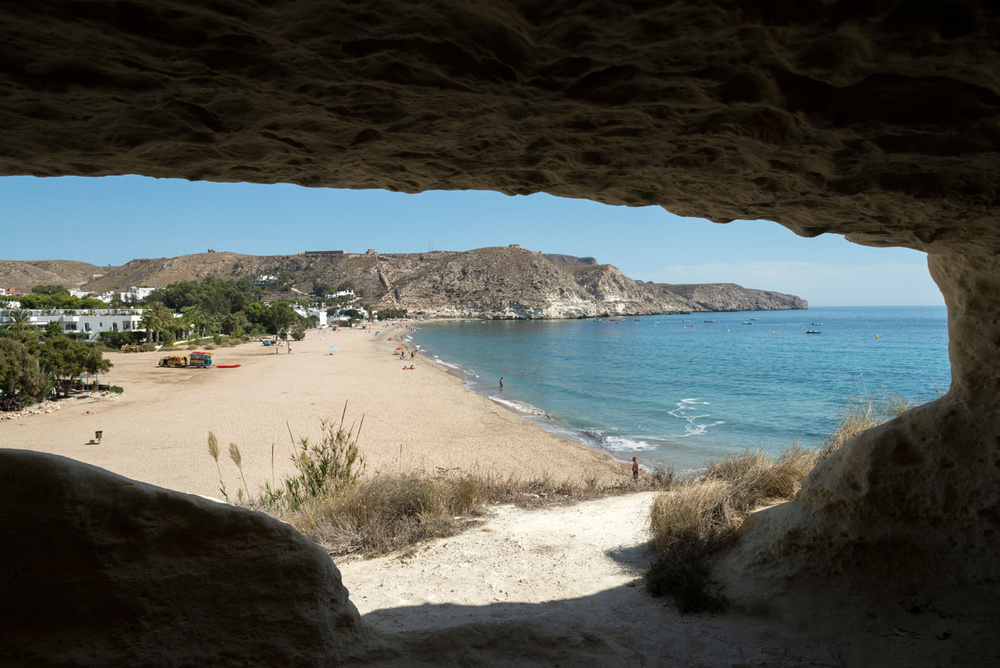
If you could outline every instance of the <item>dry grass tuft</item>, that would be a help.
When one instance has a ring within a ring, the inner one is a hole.
[[[822,461],[861,433],[900,416],[912,406],[898,394],[890,393],[880,397],[858,398],[850,403],[844,410],[843,419],[834,432],[824,440],[819,452],[819,460]]]
[[[769,504],[792,499],[814,466],[862,432],[898,416],[908,409],[908,404],[896,394],[879,399],[869,398],[856,400],[846,409],[843,421],[817,452],[794,445],[776,458],[759,451],[749,450],[710,462],[704,474],[684,481],[677,490],[660,496],[654,503],[651,513],[651,528],[658,559],[647,574],[647,589],[655,595],[668,595],[673,597],[681,613],[721,610],[725,602],[708,566],[710,556],[732,543],[746,518],[756,509]]]
[[[547,478],[524,479],[487,473],[470,474],[455,470],[440,470],[435,474],[420,472],[398,473],[377,473],[331,489],[324,494],[303,503],[293,510],[280,510],[274,513],[335,555],[356,554],[374,556],[401,550],[425,540],[453,535],[468,527],[479,523],[489,505],[512,503],[524,507],[568,503],[606,495],[630,492],[634,488],[627,484],[606,486],[593,479],[570,482],[555,482]]]

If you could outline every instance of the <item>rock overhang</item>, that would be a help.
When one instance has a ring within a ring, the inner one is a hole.
[[[0,8],[7,35],[0,49],[0,117],[5,128],[0,174],[73,175],[141,174],[158,177],[400,190],[490,189],[512,194],[540,192],[623,205],[659,205],[676,214],[717,220],[768,218],[807,236],[836,232],[863,244],[904,246],[934,253],[999,251],[995,225],[1000,169],[1000,15],[984,2],[819,3],[680,2],[676,3],[497,3],[307,2],[291,4],[231,2],[208,6],[135,0],[131,2],[33,3]]]

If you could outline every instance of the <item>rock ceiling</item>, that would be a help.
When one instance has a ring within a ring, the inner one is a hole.
[[[0,122],[4,128],[0,174],[67,175],[142,174],[161,177],[400,190],[489,189],[521,194],[541,191],[616,204],[661,205],[673,213],[722,221],[739,218],[775,220],[808,237],[832,231],[869,245],[900,245],[935,252],[1000,249],[994,225],[1000,178],[1000,56],[997,52],[1000,16],[974,1],[814,2],[490,2],[183,2],[139,1],[6,3],[0,10]]]

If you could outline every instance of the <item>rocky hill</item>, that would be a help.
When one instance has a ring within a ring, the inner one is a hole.
[[[41,274],[43,263],[0,262],[0,284],[25,290],[41,282],[62,284],[98,293],[135,286],[162,287],[179,280],[199,280],[209,276],[229,279],[252,278],[264,273],[285,278],[303,292],[310,292],[317,281],[333,285],[350,281],[373,306],[407,308],[411,313],[431,317],[508,318],[568,318],[633,315],[693,311],[804,309],[808,304],[796,296],[746,288],[733,284],[668,285],[638,282],[627,277],[613,265],[600,264],[593,258],[543,254],[516,247],[494,247],[462,252],[439,251],[419,254],[308,252],[287,256],[255,256],[224,252],[213,252],[169,258],[137,259],[119,267],[102,268],[78,262],[65,266],[65,275],[58,278],[56,270],[67,263],[49,265],[49,273]]]

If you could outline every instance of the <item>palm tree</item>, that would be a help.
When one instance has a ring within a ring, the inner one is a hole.
[[[143,311],[140,320],[141,327],[146,331],[146,339],[151,342],[155,341],[155,334],[159,329],[159,323],[156,315],[150,308]]]
[[[35,328],[31,321],[31,314],[29,310],[23,309],[15,309],[7,312],[8,317],[12,319],[3,323],[2,328],[15,330],[19,332]]]
[[[160,302],[155,302],[148,307],[143,313],[140,321],[143,327],[147,332],[147,339],[156,342],[160,340],[159,333],[165,329],[173,329],[174,325],[173,312]]]
[[[208,319],[208,315],[198,305],[192,305],[181,309],[184,318],[182,318],[185,328],[197,332],[199,336],[204,336],[204,329]]]

